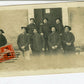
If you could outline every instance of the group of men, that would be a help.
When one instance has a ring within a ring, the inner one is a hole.
[[[21,27],[22,33],[18,36],[17,43],[20,50],[22,51],[23,55],[28,54],[29,56],[29,53],[30,49],[35,56],[35,54],[38,55],[42,53],[46,53],[50,54],[48,53],[56,54],[61,53],[63,51],[64,54],[68,54],[73,53],[75,52],[75,48],[74,45],[75,39],[74,35],[70,32],[71,28],[72,27],[68,26],[63,27],[63,25],[60,19],[58,17],[56,20],[56,24],[52,26],[49,25],[48,20],[47,18],[44,18],[42,24],[41,22],[38,29],[37,25],[35,23],[35,19],[33,18],[30,19],[30,24],[26,26],[28,27]]]
[[[26,26],[28,27],[21,27],[22,32],[21,33],[18,37],[17,42],[17,44],[19,48],[25,57],[25,55],[30,55],[30,53],[31,51],[33,55],[38,55],[42,53],[48,54],[52,53],[50,54],[61,54],[59,53],[70,54],[75,53],[75,48],[74,46],[75,38],[73,34],[70,30],[72,29],[70,28],[72,27],[68,26],[63,27],[63,25],[59,18],[56,19],[56,24],[52,26],[49,25],[47,17],[46,19],[45,17],[42,23],[41,22],[38,29],[37,25],[35,23],[35,19],[33,18],[30,19],[30,24]],[[3,34],[4,32],[1,28],[0,31],[0,47],[1,47],[7,44],[7,40],[5,36]]]

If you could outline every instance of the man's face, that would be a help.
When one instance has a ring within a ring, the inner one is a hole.
[[[53,32],[55,32],[55,27],[52,27],[51,30]]]
[[[0,36],[2,34],[1,30],[0,32]]]
[[[40,34],[43,36],[43,33]]]
[[[59,24],[60,22],[59,18],[58,20],[57,18],[56,23]]]
[[[47,23],[47,20],[45,19],[42,21],[45,23]]]
[[[69,30],[67,26],[65,29],[65,32],[69,32]]]
[[[23,34],[24,32],[25,34],[26,30],[24,28],[21,30]]]
[[[30,20],[30,23],[34,23],[34,20]]]
[[[37,30],[35,29],[34,28],[33,33],[37,33]]]

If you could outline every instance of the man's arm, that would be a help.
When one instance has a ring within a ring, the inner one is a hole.
[[[51,38],[50,34],[48,38],[48,43],[51,48],[52,48]]]
[[[74,43],[75,39],[74,35],[71,33],[71,37],[70,40],[71,38],[70,42],[73,43]]]
[[[17,44],[19,48],[21,48],[20,41],[20,34],[17,39]]]

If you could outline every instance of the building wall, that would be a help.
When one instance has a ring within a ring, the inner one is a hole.
[[[17,48],[17,38],[20,33],[21,29],[21,26],[26,26],[28,23],[27,19],[28,21],[27,17],[28,19],[27,15],[28,17],[28,10],[3,10],[5,11],[0,11],[0,30],[2,28],[5,32],[5,34],[4,34],[6,37],[8,41],[8,44],[13,44],[14,47]]]
[[[84,11],[82,7],[84,7],[84,2],[80,3],[82,2],[75,2],[71,3],[61,3],[45,4],[30,5],[26,5],[14,6],[0,7],[0,28],[4,29],[6,33],[5,34],[8,40],[8,43],[13,43],[14,46],[18,46],[16,44],[17,35],[18,36],[20,32],[20,28],[21,26],[25,26],[30,23],[29,19],[32,18],[34,18],[34,9],[49,8],[62,8],[63,25],[65,26],[66,25],[70,25],[72,27],[72,31],[74,34],[76,38],[75,46],[76,45],[82,45],[80,46],[84,45],[84,41],[83,37],[84,33],[83,34],[84,28],[83,29],[84,25],[83,21],[84,15]]]
[[[69,24],[72,28],[72,32],[74,33],[76,39],[75,40],[75,45],[79,46],[77,45],[82,46],[84,46],[84,36],[83,38],[84,34],[84,7],[75,7],[73,8],[74,7],[68,9],[69,11]]]

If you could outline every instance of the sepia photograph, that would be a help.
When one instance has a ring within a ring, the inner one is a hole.
[[[25,5],[5,6],[1,6],[0,9],[0,73],[1,75],[0,76],[11,76],[30,75],[39,75],[52,74],[69,73],[84,72],[84,26],[84,2],[67,2],[63,3],[53,3],[39,4]]]

